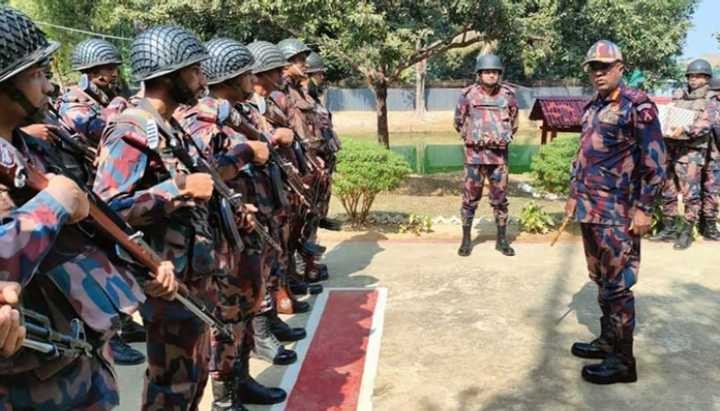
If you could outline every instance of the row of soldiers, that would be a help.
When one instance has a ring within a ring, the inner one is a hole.
[[[689,63],[686,70],[687,87],[676,92],[673,96],[673,105],[696,112],[696,118],[692,125],[682,128],[678,128],[666,138],[669,158],[669,174],[662,191],[661,209],[663,218],[662,229],[651,239],[659,241],[673,241],[675,249],[687,249],[692,243],[696,225],[705,239],[713,241],[720,241],[720,233],[717,227],[720,193],[720,118],[718,114],[718,105],[720,101],[720,78],[714,78],[711,64],[703,59],[697,59]],[[684,205],[684,212],[678,208],[680,194]]]
[[[146,337],[148,366],[145,374],[142,410],[196,410],[208,379],[212,381],[213,410],[243,410],[243,404],[273,404],[286,400],[283,389],[263,386],[248,373],[250,355],[277,365],[292,364],[298,356],[282,344],[305,338],[305,329],[291,327],[277,315],[307,312],[311,307],[296,296],[323,291],[319,282],[328,278],[327,267],[318,262],[325,250],[316,240],[318,228],[339,230],[338,222],[328,218],[331,178],[340,144],[321,99],[324,77],[322,58],[297,39],[287,39],[275,44],[259,40],[246,46],[226,37],[202,43],[192,32],[177,26],[156,26],[136,36],[130,48],[131,72],[142,88],[128,99],[119,92],[118,73],[123,61],[117,49],[105,40],[89,39],[76,46],[71,64],[81,75],[79,82],[51,101],[50,62],[59,44],[52,41],[25,15],[9,7],[0,8],[0,157],[0,244],[0,410],[61,409],[111,409],[120,403],[112,362],[137,363],[145,359],[124,343]],[[130,318],[139,309],[145,331]]]

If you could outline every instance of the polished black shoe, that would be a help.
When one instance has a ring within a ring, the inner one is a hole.
[[[462,227],[463,233],[463,237],[460,248],[458,250],[458,255],[465,257],[470,255],[472,251],[471,236],[472,225],[470,224],[468,225],[463,225]]]
[[[324,288],[322,284],[315,283],[313,284],[308,284],[308,290],[311,295],[315,295],[319,294],[323,292]]]
[[[292,298],[291,297],[291,301],[293,313],[297,314],[301,313],[305,313],[309,312],[311,307],[309,303],[304,301],[300,301],[296,299]]]
[[[673,248],[677,250],[684,250],[689,248],[694,240],[693,237],[693,225],[687,223],[684,228],[680,232],[674,243]]]
[[[250,404],[269,405],[281,403],[287,398],[286,392],[280,388],[272,388],[264,386],[259,383],[250,376],[248,375],[238,379],[236,387],[237,391],[237,399],[244,404]]]
[[[334,231],[341,231],[342,227],[342,223],[338,220],[326,217],[325,217],[321,219],[319,223],[319,227],[327,230]]]
[[[673,241],[677,238],[678,234],[674,219],[672,218],[663,218],[662,223],[662,228],[655,234],[648,238],[652,241]]]
[[[211,411],[247,411],[247,408],[241,404],[237,397],[236,388],[236,382],[234,379],[229,381],[219,381],[211,379],[213,396],[212,406]]]
[[[591,383],[596,384],[631,383],[637,381],[636,365],[634,359],[625,363],[621,360],[619,356],[614,353],[610,353],[601,363],[588,365],[584,366],[582,370],[582,378]]]
[[[313,242],[307,241],[302,244],[302,254],[309,256],[318,257],[322,256],[326,250],[326,247],[325,247]]]
[[[305,276],[308,283],[317,283],[321,281],[326,281],[329,277],[329,273],[326,265],[319,263],[313,263],[310,265],[306,265]]]
[[[580,358],[595,359],[605,359],[613,350],[613,346],[601,337],[589,343],[577,342],[573,344],[571,350],[572,354]]]
[[[145,355],[141,352],[133,348],[125,342],[116,334],[109,342],[115,364],[120,365],[138,365],[145,362]]]
[[[127,343],[138,342],[146,342],[146,331],[144,326],[134,321],[132,318],[128,317],[123,323],[120,334],[121,338]]]
[[[288,287],[293,294],[302,296],[308,294],[308,284],[301,280],[293,277],[288,278]]]
[[[700,226],[701,230],[700,229],[701,233],[705,239],[711,241],[720,241],[720,232],[718,229],[717,222],[713,219],[703,219]]]
[[[293,342],[301,340],[306,337],[306,330],[303,328],[295,328],[291,327],[281,319],[279,317],[276,313],[272,312],[266,314],[269,322],[270,332],[279,340],[283,342]]]
[[[507,238],[507,226],[497,226],[497,232],[496,247],[495,245],[496,250],[500,251],[503,255],[508,256],[514,256],[516,251],[511,247],[509,242]]]

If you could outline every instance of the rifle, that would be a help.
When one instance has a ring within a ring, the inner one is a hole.
[[[203,156],[202,151],[195,143],[192,137],[186,133],[176,120],[170,119],[171,123],[180,134],[180,138],[175,133],[159,115],[155,109],[148,104],[146,100],[141,100],[137,106],[151,114],[154,118],[160,132],[166,139],[171,150],[177,159],[191,172],[200,172],[209,174],[213,180],[214,190],[219,197],[220,213],[224,228],[228,232],[228,239],[231,243],[235,243],[235,248],[242,252],[240,236],[234,217],[236,215],[248,215],[254,225],[254,230],[261,242],[269,244],[277,251],[281,253],[282,248],[272,237],[266,227],[261,224],[252,213],[248,212],[242,200],[243,196],[227,185],[217,169]],[[194,157],[190,155],[180,139],[193,145],[197,149],[198,155]]]
[[[227,114],[223,112],[223,105],[220,112],[219,117],[221,121],[241,133],[247,136],[249,139],[264,142],[269,146],[270,162],[278,166],[287,185],[301,200],[306,207],[312,207],[307,198],[307,191],[301,178],[289,162],[283,160],[280,155],[271,144],[271,137],[268,133],[261,131],[254,127],[247,116],[243,111],[241,107],[237,109],[233,109],[227,106]]]
[[[97,153],[96,149],[89,144],[86,140],[66,124],[58,112],[52,104],[48,104],[47,109],[47,114],[48,122],[56,126],[58,132],[54,133],[69,150],[81,157],[92,170],[94,170],[94,164]]]
[[[90,201],[89,215],[99,229],[112,239],[129,254],[135,261],[149,270],[144,272],[151,280],[162,262],[161,257],[146,243],[142,239],[142,233],[136,231],[131,227],[112,209],[91,190],[84,189]],[[37,192],[47,188],[48,181],[44,174],[30,164],[21,165],[14,162],[11,166],[4,165],[0,172],[0,180],[5,184],[19,188],[28,187]],[[191,294],[188,288],[184,284],[180,283],[175,299],[202,321],[219,332],[221,337],[227,339],[233,339],[233,332],[231,327],[219,320],[203,302]]]
[[[26,308],[20,308],[23,320],[23,325],[27,332],[26,337],[22,344],[23,347],[46,354],[52,358],[58,358],[64,356],[70,357],[85,356],[91,356],[95,348],[87,341],[82,322],[76,318],[71,320],[70,325],[70,334],[63,334],[51,328],[49,318],[43,315]]]

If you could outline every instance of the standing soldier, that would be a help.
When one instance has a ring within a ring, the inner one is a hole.
[[[3,245],[0,260],[0,326],[2,336],[0,346],[0,409],[34,410],[38,409],[109,410],[120,404],[107,341],[118,331],[121,315],[131,315],[144,298],[134,278],[125,271],[119,271],[109,258],[114,244],[109,243],[109,252],[97,245],[98,236],[87,235],[98,228],[86,220],[90,206],[87,194],[75,182],[60,174],[66,171],[50,145],[23,133],[17,127],[37,120],[48,101],[47,95],[52,89],[46,75],[50,57],[60,45],[47,41],[44,34],[26,16],[11,8],[1,7],[0,12],[0,28],[5,46],[0,53],[0,167],[4,185],[0,185],[0,241]],[[86,339],[91,348],[87,355],[63,353],[55,357],[20,348],[25,328],[19,326],[19,311],[13,311],[9,304],[16,304],[21,290],[24,308],[33,310],[49,319],[48,326],[63,334],[82,335],[76,317],[84,324]],[[165,261],[156,273],[156,280],[147,283],[145,291],[155,297],[171,298],[177,289],[171,264]],[[46,174],[48,187],[36,193],[30,191],[32,176],[23,181],[17,172],[24,168],[28,177],[33,169]]]
[[[478,203],[481,199],[485,180],[489,182],[489,199],[494,212],[497,229],[496,250],[507,256],[513,256],[515,253],[507,238],[508,204],[507,196],[508,172],[508,147],[518,129],[518,108],[514,90],[501,82],[504,67],[499,57],[493,54],[482,54],[477,57],[475,69],[478,82],[462,90],[455,112],[454,128],[462,135],[465,146],[465,169],[463,201],[461,211],[463,230],[463,239],[457,254],[461,256],[469,256],[472,250],[471,237],[472,224]]]
[[[137,35],[131,46],[131,67],[135,79],[143,82],[144,96],[108,123],[102,137],[94,190],[132,224],[141,229],[150,246],[162,256],[173,261],[177,273],[194,295],[209,295],[212,291],[211,277],[217,273],[214,250],[218,227],[209,220],[208,202],[212,196],[214,183],[209,174],[190,171],[177,154],[183,151],[199,155],[172,116],[180,104],[193,105],[205,86],[200,64],[209,55],[202,44],[190,31],[174,26],[157,26]],[[208,378],[207,361],[209,346],[208,328],[179,303],[150,297],[140,309],[147,332],[148,367],[145,376],[142,410],[196,410]]]
[[[587,53],[583,65],[597,93],[585,107],[580,145],[573,167],[570,195],[565,210],[567,216],[575,215],[575,219],[580,222],[590,278],[599,286],[598,299],[602,312],[600,337],[589,343],[574,343],[572,353],[578,357],[603,359],[602,363],[583,366],[582,377],[591,383],[606,384],[621,382],[633,382],[637,380],[635,361],[633,354],[633,333],[635,322],[634,296],[631,287],[636,283],[640,261],[640,239],[650,228],[652,210],[655,199],[661,188],[666,171],[666,151],[654,103],[643,92],[626,87],[621,81],[624,70],[623,57],[617,45],[604,39],[594,44]]]
[[[99,142],[108,117],[121,111],[127,106],[127,101],[122,97],[117,95],[118,89],[118,71],[122,61],[120,53],[112,44],[104,40],[92,38],[79,43],[75,48],[72,55],[72,69],[81,72],[79,84],[71,87],[61,96],[57,103],[60,119],[90,147],[95,150]],[[145,342],[145,329],[129,317],[123,320],[122,332],[111,339],[110,344],[115,362],[120,365],[134,365],[143,363],[146,359],[144,355],[126,343],[131,342]],[[89,177],[94,176],[94,170],[90,170]]]
[[[712,79],[710,83],[711,99],[709,110],[711,117],[712,126],[708,144],[708,151],[705,165],[703,169],[702,182],[702,202],[700,226],[700,231],[706,240],[716,241],[720,241],[720,233],[717,227],[718,214],[720,206],[720,88],[720,76]]]
[[[712,74],[712,67],[706,60],[696,59],[689,64],[686,71],[688,87],[675,93],[672,100],[675,106],[691,110],[697,113],[695,122],[689,127],[671,130],[672,135],[666,137],[666,141],[669,159],[668,177],[664,184],[662,196],[663,229],[651,238],[655,240],[674,240],[674,248],[680,250],[686,249],[692,244],[694,226],[698,221],[702,204],[701,194],[702,190],[702,172],[706,159],[711,130],[711,125],[706,111],[709,101],[709,84]],[[682,194],[685,211],[679,231],[675,231],[674,220],[678,213],[678,194]]]

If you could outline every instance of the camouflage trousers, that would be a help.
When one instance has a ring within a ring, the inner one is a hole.
[[[237,364],[241,362],[244,356],[249,356],[254,343],[253,335],[249,319],[232,324],[234,336],[233,341],[228,341],[221,339],[214,333],[211,339],[211,346],[209,368],[211,377],[215,380],[224,381],[232,378],[235,374]]]
[[[494,165],[483,164],[479,165],[465,164],[465,171],[463,197],[461,215],[464,222],[473,219],[479,202],[482,197],[485,180],[487,179],[489,186],[489,200],[494,212],[495,219],[498,225],[503,226],[507,224],[508,218],[508,202],[506,193],[508,182],[508,168],[506,164]]]
[[[119,405],[119,397],[115,378],[108,365],[97,357],[80,357],[49,379],[39,380],[32,371],[10,377],[4,376],[0,377],[0,411],[72,410],[91,411],[111,410]]]
[[[612,336],[618,339],[631,338],[633,334],[635,323],[635,301],[631,287],[637,282],[640,259],[640,237],[633,235],[627,226],[614,226],[582,223],[581,228],[587,265],[590,277],[598,286],[598,301],[605,320],[609,325]]]
[[[147,333],[147,351],[148,367],[145,375],[142,410],[163,411],[175,410],[180,411],[197,410],[208,378],[209,328],[202,322],[194,317],[184,318],[164,318],[160,315],[154,315],[153,319],[143,318]]]
[[[702,207],[701,212],[704,219],[711,221],[717,221],[720,207],[720,150],[713,145],[702,171]]]
[[[662,211],[664,216],[673,217],[678,215],[678,194],[682,194],[685,209],[684,216],[685,220],[693,224],[697,222],[701,210],[702,202],[701,194],[702,192],[702,171],[704,163],[704,152],[697,150],[690,150],[692,153],[683,155],[680,160],[678,155],[673,155],[678,149],[669,148],[668,151],[671,154],[668,166],[668,175],[662,190]]]

